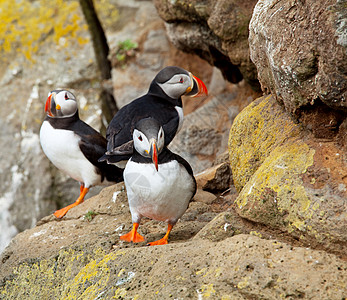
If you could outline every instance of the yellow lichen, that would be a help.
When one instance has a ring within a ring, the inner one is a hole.
[[[100,261],[96,260],[93,260],[87,264],[84,268],[82,268],[72,281],[68,282],[66,286],[62,295],[65,299],[76,299],[79,295],[85,299],[94,299],[101,293],[102,293],[109,279],[110,271],[107,263],[116,259],[117,255],[115,253],[111,253],[104,256]],[[87,287],[81,294],[81,286],[83,287],[87,282],[88,282]]]
[[[249,276],[245,276],[237,285],[237,286],[239,289],[243,289],[249,286],[249,281],[250,277]]]
[[[274,226],[286,226],[289,232],[294,230],[307,231],[313,230],[312,225],[308,222],[312,217],[319,204],[313,202],[308,196],[304,187],[302,177],[313,163],[315,151],[308,146],[300,137],[300,129],[290,118],[286,112],[278,105],[272,97],[263,97],[253,103],[237,116],[230,132],[229,149],[234,181],[240,192],[236,201],[241,215],[253,220]],[[281,218],[282,213],[285,217]]]
[[[251,235],[257,236],[261,238],[262,236],[262,234],[256,231],[251,231],[250,234]]]
[[[219,277],[222,273],[222,269],[220,267],[216,269],[215,272],[215,277]]]
[[[196,275],[201,275],[201,274],[206,272],[207,268],[203,267],[205,268],[200,269],[202,270],[196,271]]]
[[[208,298],[212,296],[211,295],[216,293],[216,292],[213,287],[213,286],[212,282],[211,284],[206,284],[202,285],[200,289],[202,293],[202,295],[204,298]]]
[[[229,146],[230,160],[233,173],[235,187],[240,191],[264,160],[275,147],[281,144],[286,139],[297,134],[298,130],[297,126],[291,121],[284,111],[278,110],[273,112],[273,104],[275,100],[270,96],[258,99],[248,106],[236,117],[231,128],[229,138]]]
[[[126,292],[125,288],[117,288],[115,292],[115,295],[112,297],[115,299],[119,299],[121,297],[125,297],[127,292]]]

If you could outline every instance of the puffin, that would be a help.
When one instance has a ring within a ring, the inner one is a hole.
[[[110,165],[105,162],[98,162],[98,159],[106,152],[107,140],[100,133],[84,122],[79,118],[78,105],[75,97],[70,91],[64,90],[53,90],[48,95],[45,106],[46,116],[40,128],[40,143],[44,153],[51,162],[60,170],[80,183],[80,194],[77,200],[73,203],[65,207],[54,212],[55,217],[61,218],[72,208],[83,202],[86,195],[91,187],[97,185],[107,185],[123,181],[123,170],[114,165]]]
[[[193,97],[204,96],[208,96],[208,91],[202,80],[195,76],[191,72],[176,66],[168,66],[161,70],[155,77],[151,83],[148,92],[144,95],[134,100],[120,109],[113,118],[107,128],[106,137],[108,141],[107,146],[107,152],[98,161],[106,161],[110,164],[115,164],[120,167],[124,168],[125,164],[133,153],[133,143],[132,134],[136,123],[143,118],[153,117],[160,123],[165,133],[165,147],[169,144],[182,127],[183,120],[182,95]]]
[[[170,151],[165,144],[165,132],[159,121],[153,118],[144,118],[136,123],[133,133],[134,150],[133,154],[126,164],[124,171],[124,181],[126,188],[133,226],[130,232],[120,236],[120,240],[136,243],[145,241],[144,237],[137,232],[141,219],[144,217],[168,223],[167,231],[164,237],[156,241],[146,244],[149,246],[167,244],[170,232],[175,224],[184,213],[188,207],[189,203],[195,195],[197,186],[190,164],[180,156]]]

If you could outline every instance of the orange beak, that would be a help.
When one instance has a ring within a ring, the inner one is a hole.
[[[192,83],[192,84],[186,91],[186,95],[192,97],[204,96],[208,96],[208,91],[206,86],[203,82],[202,80],[190,73],[189,73]]]
[[[46,101],[45,107],[45,111],[49,116],[53,117],[53,115],[51,111],[51,102],[52,94],[50,94]]]
[[[204,96],[208,96],[208,90],[206,86],[202,80],[197,77],[193,75],[193,77],[195,80],[197,84],[198,88],[198,93],[193,96],[193,97]]]
[[[158,171],[158,151],[156,143],[154,140],[152,140],[151,145],[150,151],[149,153],[152,159],[152,161],[154,164],[157,171]]]

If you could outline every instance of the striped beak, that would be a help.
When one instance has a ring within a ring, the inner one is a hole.
[[[202,80],[190,73],[189,73],[192,83],[191,87],[188,88],[186,92],[186,95],[191,97],[208,96],[208,91],[206,86]]]
[[[53,117],[53,115],[51,109],[52,101],[53,101],[55,107],[54,99],[52,100],[52,94],[50,94],[47,99],[46,102],[45,107],[45,111],[47,114],[48,115],[52,117]]]
[[[152,161],[154,164],[157,171],[158,171],[158,150],[156,142],[153,138],[150,142],[151,143],[150,150],[149,154],[150,154]]]

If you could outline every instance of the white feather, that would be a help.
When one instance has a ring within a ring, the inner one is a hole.
[[[129,204],[133,222],[139,222],[142,216],[161,221],[176,223],[186,210],[193,193],[193,179],[183,166],[174,160],[164,164],[159,164],[159,169],[156,171],[154,164],[142,164],[134,162],[130,159],[127,164],[124,173],[124,179],[127,190]]]
[[[81,138],[73,132],[69,130],[55,129],[50,125],[48,121],[44,121],[40,130],[40,141],[43,151],[51,162],[59,169],[74,179],[85,184],[85,187],[88,187],[101,184],[101,176],[97,173],[94,165],[88,161],[81,151],[78,144]]]
[[[184,116],[183,112],[183,108],[178,106],[175,106],[175,108],[178,113],[179,118],[179,122],[176,134],[181,130],[183,124]]]

